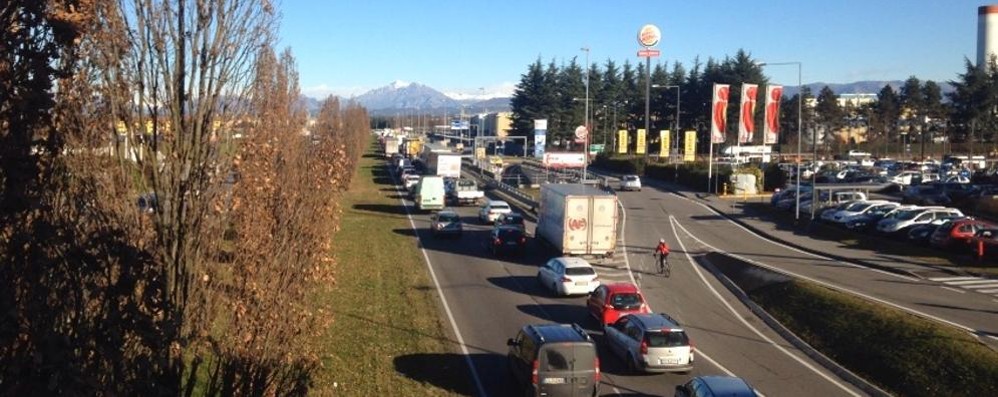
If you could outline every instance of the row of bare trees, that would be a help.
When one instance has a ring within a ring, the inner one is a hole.
[[[354,173],[369,131],[366,110],[328,98],[311,129],[300,96],[295,59],[289,50],[277,55],[272,47],[278,17],[269,2],[243,0],[16,0],[4,3],[0,16],[6,24],[0,35],[0,299],[0,394],[131,395],[305,395],[322,349],[315,341],[332,317],[314,298],[335,280],[330,235],[337,225],[337,199]]]

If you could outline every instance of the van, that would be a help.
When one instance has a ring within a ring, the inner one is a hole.
[[[415,194],[414,198],[417,208],[422,211],[433,210],[440,210],[444,208],[445,189],[443,177],[437,176],[422,176],[417,184],[415,188]]]
[[[507,339],[509,368],[516,381],[524,387],[526,396],[547,396],[551,397],[572,396],[583,396],[590,397],[599,395],[601,374],[595,341],[577,324],[544,324],[525,326],[519,330],[516,337]]]

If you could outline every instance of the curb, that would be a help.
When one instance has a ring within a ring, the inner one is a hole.
[[[850,384],[858,388],[869,395],[881,397],[888,397],[892,395],[883,390],[844,367],[815,349],[784,326],[748,297],[746,293],[711,263],[709,259],[701,255],[697,260],[709,271],[751,311],[771,328],[787,341],[825,368]],[[731,257],[726,254],[720,253],[734,260],[742,262],[736,258]],[[756,267],[747,262],[746,265]]]

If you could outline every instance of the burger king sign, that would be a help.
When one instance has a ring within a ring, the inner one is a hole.
[[[638,33],[637,37],[639,44],[647,48],[656,46],[659,42],[661,38],[661,33],[658,27],[654,25],[648,24],[641,27]]]

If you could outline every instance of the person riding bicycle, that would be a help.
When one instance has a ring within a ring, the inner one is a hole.
[[[670,252],[670,248],[665,239],[661,239],[655,249],[654,255],[658,255],[659,264],[659,268],[662,270],[667,262],[667,258]]]

